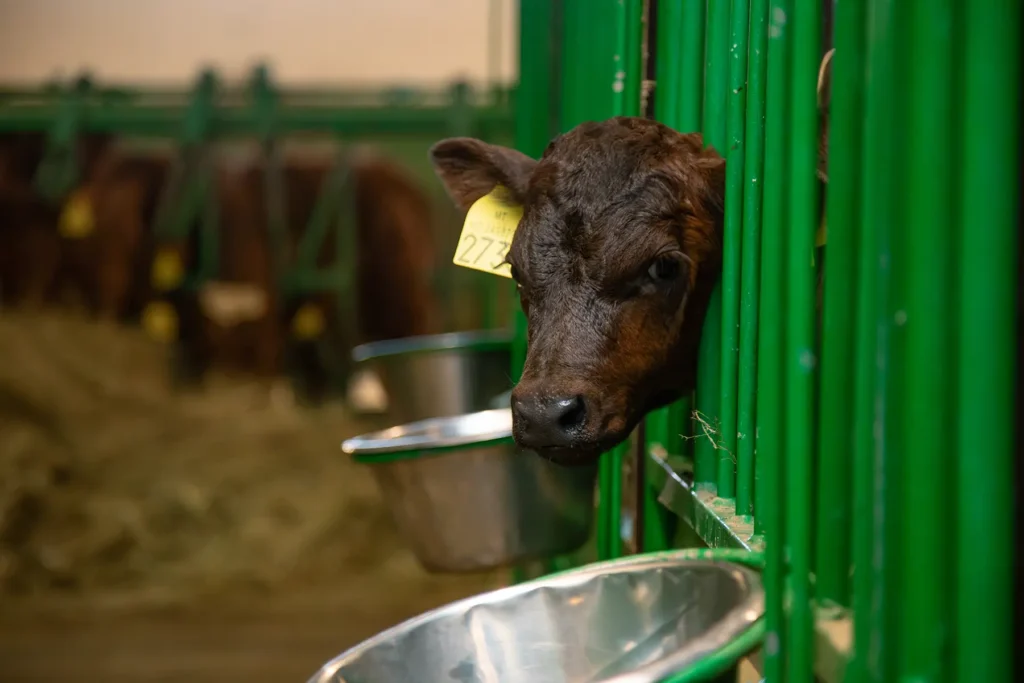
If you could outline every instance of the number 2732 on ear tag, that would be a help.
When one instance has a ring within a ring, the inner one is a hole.
[[[452,262],[457,265],[511,278],[510,266],[504,260],[523,214],[523,208],[512,201],[506,189],[500,186],[477,200],[468,210],[458,245]]]

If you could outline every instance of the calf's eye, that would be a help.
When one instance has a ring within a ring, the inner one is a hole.
[[[651,264],[648,270],[649,277],[656,282],[670,282],[678,278],[681,271],[681,264],[679,259],[668,256],[661,256],[654,260]]]

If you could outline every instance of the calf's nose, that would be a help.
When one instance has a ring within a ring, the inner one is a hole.
[[[521,445],[530,448],[566,447],[571,445],[583,428],[586,420],[586,403],[581,395],[574,396],[550,397],[528,396],[522,397],[512,396],[512,407],[516,436]]]

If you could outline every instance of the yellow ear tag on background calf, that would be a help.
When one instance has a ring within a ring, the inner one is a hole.
[[[151,282],[158,291],[169,291],[177,287],[182,281],[184,277],[184,268],[181,258],[177,252],[172,249],[168,248],[158,250],[152,263]]]
[[[295,337],[301,340],[309,340],[314,338],[321,334],[325,327],[325,322],[323,313],[319,308],[312,304],[306,303],[301,306],[293,318],[292,323],[292,331]]]
[[[142,327],[153,340],[163,343],[173,342],[178,336],[178,318],[175,310],[170,303],[163,301],[152,301],[144,308],[142,316]]]
[[[79,189],[73,192],[63,207],[59,222],[59,232],[62,237],[73,239],[80,239],[89,235],[93,230],[95,225],[93,208],[87,191]]]
[[[493,190],[476,201],[469,209],[453,259],[455,265],[478,270],[511,279],[510,267],[504,260],[523,214],[523,208],[512,200],[508,190],[499,184]]]

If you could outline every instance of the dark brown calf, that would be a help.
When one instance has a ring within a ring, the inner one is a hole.
[[[720,272],[726,163],[713,148],[705,148],[700,134],[681,134],[656,121],[618,116],[606,121],[584,123],[553,141],[538,161],[506,148],[467,138],[448,139],[432,147],[431,160],[456,203],[464,209],[501,183],[525,209],[508,255],[528,322],[528,352],[523,377],[512,393],[515,441],[563,464],[590,462],[602,452],[624,440],[647,411],[669,403],[694,387],[700,334],[709,298]]]

